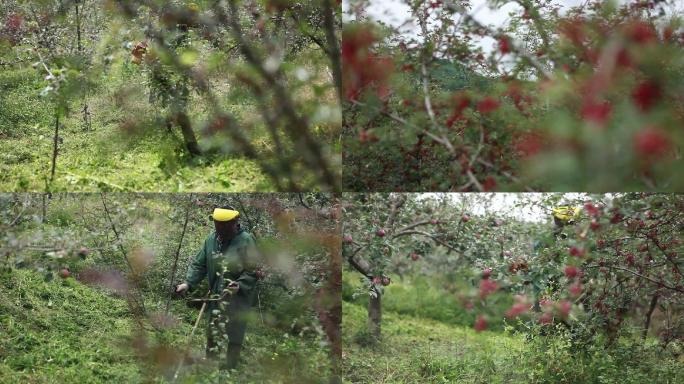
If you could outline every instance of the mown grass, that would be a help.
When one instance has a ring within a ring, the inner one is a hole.
[[[473,311],[465,311],[462,304],[455,294],[448,292],[441,287],[442,280],[434,278],[429,278],[422,276],[410,276],[402,280],[392,274],[392,282],[389,286],[383,287],[384,294],[382,298],[383,309],[398,314],[435,320],[445,324],[467,326],[473,326],[477,314]],[[353,303],[365,307],[368,302],[367,287],[360,282],[358,273],[345,273],[343,277],[343,299]],[[511,295],[503,294],[501,295],[492,295],[487,304],[489,309],[495,312],[502,313],[509,309],[512,303]],[[503,321],[493,322],[489,323],[490,329],[503,330]],[[459,287],[465,290],[477,288],[468,286],[466,282],[459,282]]]
[[[346,276],[343,309],[344,381],[348,383],[617,383],[677,383],[684,374],[684,359],[675,357],[661,348],[655,340],[642,341],[631,337],[624,337],[615,345],[606,348],[603,337],[597,334],[592,344],[579,349],[563,336],[562,326],[556,330],[557,334],[543,336],[534,330],[526,333],[513,331],[515,327],[502,321],[500,325],[479,333],[472,328],[472,323],[464,324],[471,316],[459,307],[445,308],[441,311],[434,307],[450,304],[451,300],[445,292],[436,291],[429,294],[421,290],[415,291],[424,281],[415,286],[394,282],[387,288],[383,303],[382,338],[378,343],[373,343],[367,333],[367,300],[359,298],[350,302],[350,283]],[[446,313],[460,312],[453,320],[439,321]]]
[[[417,382],[432,383],[462,382],[467,383],[519,381],[524,378],[506,367],[515,366],[516,352],[520,353],[524,345],[522,337],[505,336],[490,332],[477,333],[466,327],[448,325],[437,321],[398,314],[386,311],[383,315],[382,341],[376,346],[364,347],[359,344],[359,331],[365,327],[367,314],[365,308],[356,305],[345,303],[343,317],[345,381],[356,383],[368,382],[381,383],[412,383]]]
[[[105,383],[113,382],[130,383],[145,382],[168,383],[176,366],[173,355],[181,354],[198,311],[187,309],[181,302],[174,302],[171,313],[181,320],[177,326],[154,331],[148,324],[143,332],[133,320],[125,300],[111,295],[99,289],[84,285],[72,278],[44,281],[43,275],[27,270],[15,270],[2,274],[0,284],[3,293],[0,297],[0,383]],[[228,373],[218,371],[216,363],[200,363],[204,352],[204,321],[191,341],[191,356],[199,363],[187,365],[181,372],[178,383],[238,382],[243,383],[313,383],[325,381],[329,368],[327,354],[315,338],[288,336],[277,330],[255,323],[248,330],[243,357],[246,362],[239,370]],[[160,310],[161,304],[147,301],[148,311]],[[166,351],[172,355],[155,355],[154,351]]]
[[[86,191],[101,190],[124,191],[246,191],[273,190],[272,185],[255,162],[241,157],[209,151],[205,156],[191,158],[184,148],[179,132],[175,129],[170,132],[163,128],[150,126],[143,132],[128,132],[122,128],[128,120],[147,122],[155,113],[155,107],[147,103],[140,91],[129,93],[119,91],[125,79],[115,75],[102,75],[103,84],[91,90],[88,102],[92,118],[92,128],[85,131],[80,110],[81,102],[70,103],[71,111],[62,121],[55,179],[51,186],[52,191]],[[44,85],[36,71],[29,68],[4,71],[0,76],[3,92],[0,103],[0,189],[6,191],[32,191],[45,190],[50,173],[53,148],[54,122],[53,108],[50,101],[38,95]],[[144,79],[141,73],[128,73],[125,82],[142,84]],[[201,123],[201,105],[194,105],[192,115],[195,122]],[[210,142],[198,133],[201,145],[208,147]],[[247,111],[250,106],[234,106],[235,112]],[[253,140],[258,141],[261,133],[254,132]],[[117,106],[117,98],[126,100]]]

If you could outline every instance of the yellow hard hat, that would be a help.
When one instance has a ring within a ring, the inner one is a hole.
[[[235,218],[239,217],[239,212],[235,210],[220,208],[215,208],[212,215],[213,220],[218,221],[223,221],[221,222],[234,220]]]
[[[578,206],[559,206],[552,209],[552,213],[554,217],[563,222],[568,222],[572,221],[578,217],[582,209]]]

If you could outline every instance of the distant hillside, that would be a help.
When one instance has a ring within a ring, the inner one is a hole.
[[[486,89],[492,81],[488,78],[478,74],[467,68],[460,63],[442,59],[437,59],[433,64],[433,68],[431,72],[433,82],[438,85],[443,89],[449,91],[454,91],[473,88],[480,90]]]

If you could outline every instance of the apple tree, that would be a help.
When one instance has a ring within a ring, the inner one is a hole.
[[[381,336],[382,301],[383,287],[391,284],[390,273],[399,275],[423,273],[429,276],[442,275],[449,281],[456,281],[465,275],[474,276],[490,269],[493,263],[504,259],[509,260],[520,254],[525,247],[524,237],[518,229],[522,225],[502,212],[474,216],[471,211],[477,206],[487,206],[492,195],[480,195],[460,196],[464,199],[459,203],[451,199],[450,195],[430,196],[411,194],[386,194],[378,193],[350,195],[346,202],[343,235],[343,254],[352,270],[361,274],[369,294],[368,312],[369,316],[368,327],[369,333],[375,340]]]
[[[657,337],[665,348],[672,341],[675,352],[681,345],[684,322],[681,267],[684,261],[681,256],[682,201],[679,195],[635,193],[631,194],[575,196],[571,200],[559,199],[560,195],[550,195],[541,203],[550,213],[553,207],[562,203],[582,207],[581,214],[574,223],[559,226],[550,222],[544,227],[539,227],[534,242],[523,264],[517,260],[503,260],[492,263],[490,272],[483,276],[481,286],[488,290],[485,296],[498,290],[514,297],[514,303],[503,314],[486,305],[475,309],[480,312],[474,326],[478,330],[485,330],[489,323],[505,317],[512,324],[524,325],[525,330],[540,326],[543,334],[552,334],[547,328],[568,334],[573,344],[580,347],[587,347],[597,342],[596,335],[602,335],[607,345],[613,344],[619,336]],[[464,308],[473,310],[472,301],[465,303]]]
[[[619,1],[588,1],[562,11],[553,1],[493,0],[486,3],[492,7],[513,5],[507,24],[497,27],[486,25],[468,0],[404,1],[408,13],[398,16],[409,21],[400,27],[383,26],[364,15],[364,9],[375,2],[362,0],[349,2],[349,22],[344,25],[342,51],[345,92],[345,186],[352,190],[406,191],[578,190],[595,191],[636,190],[681,191],[681,127],[684,121],[682,91],[684,29],[675,2],[651,0]]]

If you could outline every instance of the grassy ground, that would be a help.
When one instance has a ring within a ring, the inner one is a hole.
[[[363,339],[356,333],[365,326],[367,313],[364,307],[345,303],[343,317],[345,381],[356,383],[368,382],[381,383],[445,383],[456,382],[471,383],[494,382],[521,382],[525,378],[509,368],[516,365],[516,355],[520,353],[525,344],[520,337],[505,336],[489,332],[477,333],[466,327],[451,326],[434,320],[411,317],[390,312],[385,313],[383,319],[383,340],[379,345],[372,347],[365,347],[358,343]]]
[[[3,274],[0,279],[0,288],[4,292],[0,296],[0,383],[89,383],[112,382],[132,383],[143,382],[166,383],[175,367],[174,357],[184,346],[198,311],[187,309],[181,302],[174,302],[172,313],[180,316],[182,320],[178,326],[155,332],[149,325],[142,333],[132,320],[124,299],[111,296],[99,289],[83,285],[72,278],[44,281],[43,276],[33,271],[15,270],[10,274]],[[329,368],[327,356],[316,340],[297,337],[285,337],[282,332],[257,325],[248,330],[243,357],[250,364],[231,374],[219,372],[215,363],[198,363],[187,366],[181,373],[178,383],[238,382],[243,383],[309,383],[322,382]],[[204,353],[204,330],[201,325],[192,341],[191,356],[199,361]],[[154,310],[155,303],[147,302],[148,310]]]
[[[615,346],[609,349],[602,346],[600,337],[583,352],[576,351],[567,339],[557,336],[542,336],[513,332],[511,327],[496,327],[491,331],[475,332],[471,324],[463,324],[470,316],[459,315],[454,321],[441,320],[447,311],[464,312],[459,306],[438,312],[433,306],[442,307],[450,302],[449,298],[438,300],[433,297],[438,294],[416,295],[410,284],[395,281],[388,287],[383,305],[382,338],[378,344],[371,343],[366,331],[367,311],[363,300],[344,301],[343,310],[343,350],[344,382],[349,383],[617,383],[677,383],[684,374],[684,358],[677,359],[660,348],[654,339],[642,344],[641,340],[624,338]],[[345,278],[347,292],[354,279]]]
[[[273,190],[272,186],[257,164],[250,160],[224,154],[211,154],[191,159],[185,150],[177,127],[171,133],[162,128],[147,129],[143,134],[131,134],[122,129],[127,120],[143,120],[154,115],[154,109],[141,94],[128,94],[115,91],[123,80],[115,76],[103,76],[104,84],[93,90],[88,102],[92,118],[92,129],[84,130],[79,102],[72,103],[69,115],[62,120],[61,139],[53,190],[80,191],[106,190],[153,191],[248,191]],[[0,191],[29,191],[44,190],[50,174],[53,147],[54,119],[50,102],[38,95],[44,83],[34,69],[4,71],[0,76],[3,91],[0,97]],[[141,73],[127,73],[126,82],[142,84],[145,79]],[[257,147],[264,148],[262,132],[250,132],[250,136]],[[201,126],[201,105],[193,104],[192,117]],[[230,107],[237,115],[249,113],[250,106],[239,105]],[[208,147],[209,142],[203,139],[196,128],[201,146]],[[117,106],[117,98],[125,100]]]

